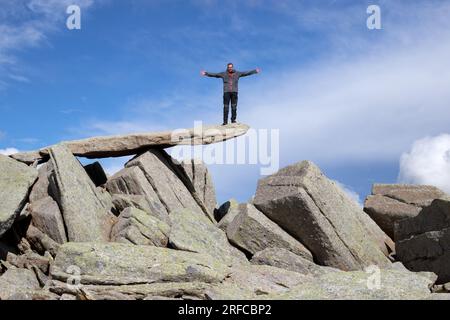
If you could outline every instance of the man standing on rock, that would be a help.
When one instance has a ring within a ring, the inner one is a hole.
[[[231,121],[232,123],[236,123],[237,112],[238,92],[238,82],[240,77],[244,77],[261,72],[259,68],[249,71],[243,72],[235,70],[232,63],[228,63],[226,71],[219,73],[210,73],[203,70],[201,71],[201,75],[210,77],[221,78],[223,79],[223,102],[224,106],[223,115],[223,125],[227,125],[228,121],[229,107],[230,101],[232,110]]]

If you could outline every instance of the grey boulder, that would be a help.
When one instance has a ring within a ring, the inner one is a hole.
[[[51,197],[47,196],[34,202],[28,207],[32,217],[32,221],[33,225],[41,231],[46,234],[55,241],[60,244],[67,242],[67,238],[63,219],[57,203],[56,203]]]
[[[146,212],[133,207],[129,207],[124,209],[119,216],[119,221],[114,226],[111,233],[111,241],[130,243],[137,245],[152,245],[162,247],[167,246],[170,227],[164,222],[150,215]]]
[[[448,197],[445,193],[437,188],[432,186],[420,185],[392,184],[374,184],[372,190],[372,194],[367,197],[364,204],[364,211],[392,238],[394,238],[394,227],[395,223],[403,219],[415,217],[420,212],[423,207],[430,205],[434,199]]]
[[[81,164],[64,144],[60,144],[50,148],[50,156],[54,170],[51,176],[50,183],[50,187],[60,207],[67,230],[68,240],[78,242],[97,241],[108,242],[113,220],[110,213],[104,202],[104,197],[96,187],[89,177]]]
[[[78,284],[111,285],[144,284],[170,282],[185,282],[196,281],[208,283],[215,283],[223,281],[230,271],[227,266],[208,255],[152,246],[147,246],[116,243],[75,243],[68,242],[61,246],[50,269],[52,279],[65,282],[69,279],[73,279],[75,271],[78,276]]]
[[[0,156],[0,237],[11,227],[15,219],[20,213],[27,202],[30,188],[36,180],[39,172],[35,169],[1,154]]]
[[[33,271],[26,269],[13,268],[7,270],[0,278],[0,300],[6,300],[11,299],[19,294],[26,294],[40,289],[39,283]]]
[[[257,252],[269,248],[284,248],[311,261],[313,260],[311,252],[301,243],[291,236],[252,205],[247,203],[239,205],[239,213],[227,227],[227,235],[231,243],[253,255]]]
[[[415,217],[398,221],[395,225],[395,234],[397,253],[397,257],[409,270],[416,271],[429,271],[437,274],[439,283],[450,282],[450,201],[441,199],[437,199],[432,202],[430,206],[426,207]]]
[[[254,204],[257,208],[303,244],[311,251],[315,259],[319,264],[333,267],[343,270],[360,270],[371,265],[386,266],[391,263],[387,257],[389,253],[387,246],[393,246],[392,241],[361,208],[340,189],[335,182],[328,179],[315,164],[309,161],[305,161],[283,168],[273,175],[259,180]]]
[[[206,216],[193,212],[188,209],[182,209],[172,212],[170,216],[171,222],[171,228],[169,240],[172,247],[180,250],[208,254],[218,260],[228,265],[249,263],[242,252],[230,245],[226,236],[225,232],[215,226]]]
[[[251,259],[251,263],[257,265],[267,265],[291,271],[307,275],[315,276],[324,274],[328,272],[343,272],[343,271],[329,267],[324,266],[320,266],[316,264],[310,260],[303,257],[283,248],[268,248],[263,250],[256,253]]]

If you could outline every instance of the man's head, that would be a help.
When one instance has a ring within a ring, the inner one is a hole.
[[[232,71],[234,66],[233,65],[232,63],[228,63],[227,66],[227,71],[230,72]]]

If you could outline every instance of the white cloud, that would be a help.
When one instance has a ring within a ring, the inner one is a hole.
[[[5,149],[0,149],[0,154],[7,155],[9,155],[14,154],[19,152],[19,150],[15,148],[7,148]]]
[[[450,134],[441,134],[440,136],[428,137],[415,141],[412,146],[410,152],[403,153],[400,159],[400,171],[398,179],[401,183],[421,184],[428,185],[433,185],[450,194]]]
[[[316,63],[308,68],[296,69],[289,72],[262,73],[257,81],[246,83],[240,102],[246,108],[242,108],[241,119],[259,128],[279,128],[281,137],[281,159],[296,159],[307,158],[324,163],[344,162],[349,160],[360,161],[394,161],[414,140],[429,134],[437,134],[447,129],[450,116],[450,92],[447,87],[450,82],[450,46],[448,40],[450,36],[450,21],[444,22],[430,14],[424,23],[410,26],[392,25],[383,30],[383,41],[367,46],[364,54],[352,55],[348,52],[348,58],[331,58]],[[403,37],[410,37],[407,43],[392,41]],[[448,3],[441,7],[444,12],[450,8]],[[353,39],[351,33],[344,36]],[[439,31],[429,34],[430,29]],[[355,42],[359,42],[359,37],[355,37]]]

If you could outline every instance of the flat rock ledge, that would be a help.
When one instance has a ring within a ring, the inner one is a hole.
[[[76,156],[93,159],[134,155],[155,147],[166,148],[178,145],[205,145],[225,141],[246,134],[249,129],[248,125],[236,123],[223,126],[197,126],[191,129],[180,129],[158,132],[137,133],[133,134],[108,136],[101,136],[78,140],[66,141],[61,142]],[[40,163],[49,159],[49,149],[54,146],[48,146],[35,151],[17,153],[9,156],[12,158],[27,164],[32,164],[37,161]]]

